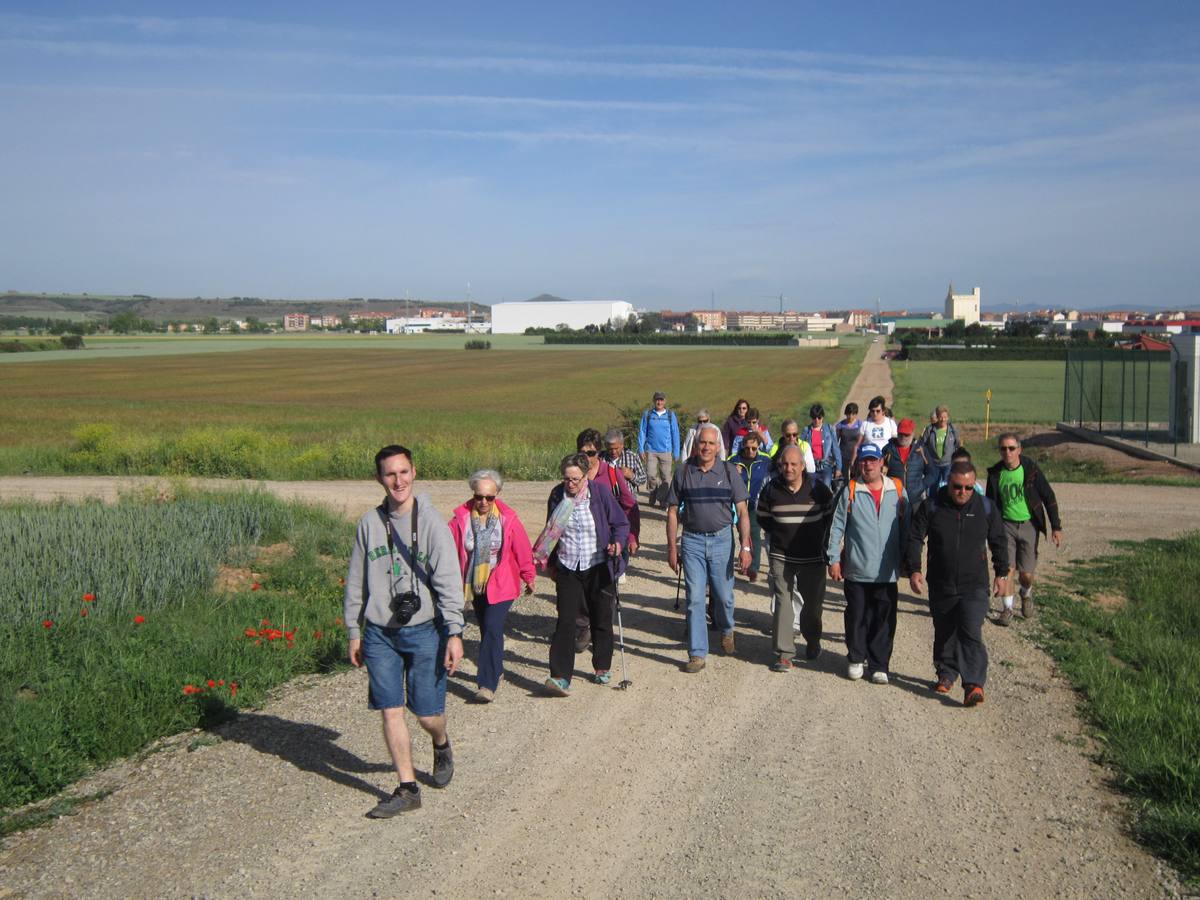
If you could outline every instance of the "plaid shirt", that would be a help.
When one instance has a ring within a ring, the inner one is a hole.
[[[606,557],[606,548],[599,547],[597,538],[595,521],[590,510],[590,502],[586,497],[578,503],[559,542],[557,551],[559,564],[566,570],[584,571],[603,562]]]
[[[633,471],[632,483],[639,487],[644,486],[647,481],[647,474],[639,455],[630,449],[625,447],[615,460],[611,459],[606,459],[609,464],[619,469],[628,468]]]

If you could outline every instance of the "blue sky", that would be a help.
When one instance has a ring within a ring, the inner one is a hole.
[[[1199,306],[1200,3],[902,4],[703,3],[487,4],[310,4],[0,4],[0,289],[275,297],[464,297],[494,302],[548,292],[575,299],[623,299],[651,308],[760,308],[805,309],[938,304],[951,280],[959,290],[981,285],[986,309],[1005,304]]]

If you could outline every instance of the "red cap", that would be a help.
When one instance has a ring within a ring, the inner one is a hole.
[[[914,431],[914,422],[908,418],[904,418],[898,422],[898,433],[903,434],[912,434]]]

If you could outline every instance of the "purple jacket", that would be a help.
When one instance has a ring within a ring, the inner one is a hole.
[[[623,549],[627,544],[630,528],[628,519],[606,483],[597,487],[598,481],[589,482],[589,508],[596,526],[597,546],[604,547],[616,541]],[[547,521],[564,496],[564,486],[560,483],[550,493],[547,506]],[[608,559],[609,570],[615,580],[625,570],[625,561],[619,555]],[[557,546],[548,561],[548,568],[554,567],[557,562]]]

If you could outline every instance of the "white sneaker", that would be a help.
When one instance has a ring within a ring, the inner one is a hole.
[[[626,583],[627,579],[626,573],[623,573],[619,576],[618,583],[622,585]]]
[[[848,676],[849,680],[856,681],[862,679],[864,672],[864,663],[850,663],[848,667]]]
[[[872,674],[871,679],[870,679],[872,683],[882,685],[888,684],[888,676],[885,672],[877,671]]]

